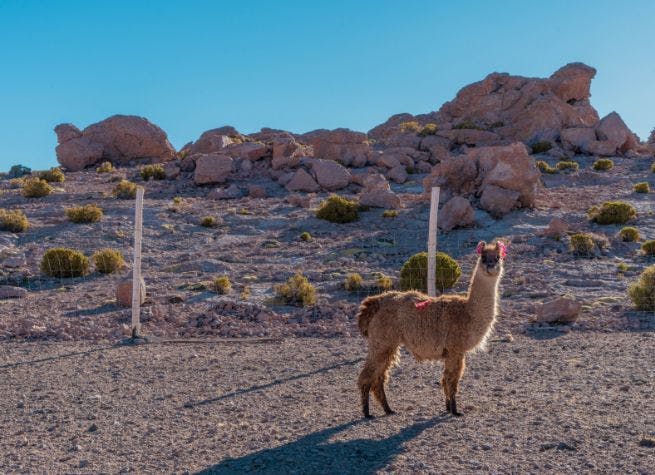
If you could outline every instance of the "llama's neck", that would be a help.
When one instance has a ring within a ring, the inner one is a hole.
[[[490,327],[494,322],[498,312],[497,308],[498,302],[498,286],[502,272],[495,276],[486,275],[479,267],[479,261],[474,270],[467,297],[467,309],[469,314],[472,318],[472,323],[477,324],[481,330]]]

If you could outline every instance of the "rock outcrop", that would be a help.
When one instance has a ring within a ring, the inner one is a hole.
[[[534,205],[540,174],[535,166],[534,160],[528,155],[526,147],[520,142],[504,146],[490,146],[470,149],[466,154],[450,158],[435,166],[431,174],[425,178],[423,183],[426,193],[434,186],[441,186],[442,195],[447,202],[451,197],[460,195],[472,197],[480,197],[480,206],[496,217],[501,217],[516,207],[530,207]]]
[[[225,182],[227,178],[234,170],[234,160],[230,157],[226,155],[218,153],[199,155],[195,162],[194,181],[197,185],[220,183]]]
[[[56,151],[58,162],[69,171],[77,171],[103,160],[108,160],[120,164],[128,163],[133,160],[144,159],[155,159],[159,161],[166,161],[172,159],[175,154],[175,150],[169,142],[164,131],[144,118],[135,116],[116,115],[91,125],[81,131],[71,124],[61,124],[54,128],[58,139]]]
[[[367,136],[366,134],[345,129],[325,130],[321,129],[306,133],[306,134],[299,136],[300,141],[312,145],[313,149],[314,157],[327,160],[334,160],[346,166],[358,167],[362,167],[366,165],[371,155],[371,151]]]

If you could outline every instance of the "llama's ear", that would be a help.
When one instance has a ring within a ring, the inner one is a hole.
[[[486,245],[486,242],[484,241],[480,241],[477,246],[476,249],[476,253],[479,255],[481,255],[482,251]]]
[[[500,241],[497,241],[496,243],[496,247],[499,251],[502,258],[505,258],[507,254],[507,246],[504,242]]]

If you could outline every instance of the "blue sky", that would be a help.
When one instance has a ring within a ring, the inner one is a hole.
[[[56,165],[54,125],[70,121],[81,128],[115,113],[143,115],[163,128],[177,149],[205,130],[229,124],[248,134],[265,126],[301,132],[319,128],[347,127],[365,131],[399,112],[422,113],[437,109],[463,86],[496,71],[529,76],[547,76],[567,62],[582,61],[599,69],[592,86],[592,103],[602,116],[615,109],[643,140],[655,123],[655,70],[653,32],[655,1],[464,1],[281,1],[68,1],[0,0],[0,171],[17,162],[38,168]]]

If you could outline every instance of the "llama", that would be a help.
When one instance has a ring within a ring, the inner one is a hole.
[[[463,415],[457,409],[456,397],[459,382],[464,372],[466,354],[483,347],[494,325],[498,311],[498,285],[503,272],[503,264],[506,253],[506,245],[498,240],[494,245],[481,241],[476,250],[478,257],[467,295],[443,295],[433,299],[418,291],[397,292],[393,291],[366,298],[359,307],[358,324],[361,332],[368,340],[369,348],[367,358],[358,380],[364,417],[370,418],[369,395],[371,390],[387,415],[394,413],[387,400],[384,387],[391,367],[397,362],[399,345],[404,345],[418,361],[431,360],[444,360],[442,383],[448,413],[457,416]]]

